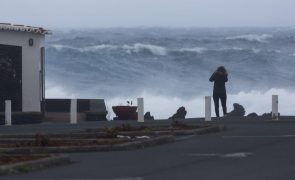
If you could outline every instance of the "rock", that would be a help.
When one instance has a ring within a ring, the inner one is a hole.
[[[243,117],[245,114],[245,110],[243,106],[237,103],[235,103],[233,104],[234,110],[227,114],[228,117]]]
[[[265,113],[261,115],[263,116],[261,117],[267,118],[271,118],[271,113]]]
[[[272,112],[268,113],[265,113],[261,115],[263,116],[271,115]]]
[[[254,112],[249,114],[248,113],[247,117],[258,117],[257,113]]]
[[[264,113],[262,116],[262,117],[267,118],[272,118],[272,112],[268,113]],[[280,112],[278,115],[280,116]]]
[[[187,112],[185,109],[185,107],[181,107],[177,110],[176,114],[175,114],[171,117],[168,119],[185,119]]]
[[[151,116],[150,112],[146,112],[144,116],[144,119],[147,120],[154,120],[154,118],[155,117]]]

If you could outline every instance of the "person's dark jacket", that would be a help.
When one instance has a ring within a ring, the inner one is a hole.
[[[213,93],[216,94],[221,94],[226,93],[225,83],[228,81],[228,75],[224,73],[216,71],[216,72],[213,73],[209,80],[209,81],[213,82],[214,80],[214,88]]]

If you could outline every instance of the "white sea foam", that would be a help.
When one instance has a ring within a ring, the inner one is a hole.
[[[216,49],[216,51],[251,51],[256,54],[259,54],[261,51],[261,49],[258,49],[254,48],[250,49],[238,47],[228,47],[224,48]]]
[[[57,51],[61,51],[65,49],[72,49],[76,50],[78,49],[70,46],[58,44],[54,44],[49,47],[55,48]]]
[[[224,48],[216,49],[216,51],[241,51],[246,50],[244,48],[236,47],[226,47]]]
[[[65,49],[69,49],[78,51],[83,52],[92,52],[99,51],[107,49],[115,50],[120,49],[124,49],[129,54],[133,52],[134,53],[139,53],[145,51],[147,51],[157,56],[163,56],[167,55],[167,49],[164,47],[159,46],[150,44],[146,44],[136,43],[133,45],[108,45],[104,44],[92,46],[85,47],[81,48],[64,45],[58,44],[54,44],[50,46],[50,47],[54,48],[59,51],[61,51]]]
[[[253,48],[252,50],[255,54],[259,54],[261,51],[262,50],[258,49]]]
[[[83,48],[79,48],[80,51],[85,52],[93,52],[101,50],[110,49],[114,50],[118,49],[118,46],[114,45],[110,45],[102,44],[100,45],[90,46]]]
[[[295,92],[288,91],[283,89],[271,89],[265,92],[260,91],[242,92],[235,94],[228,94],[228,109],[230,112],[233,108],[233,103],[238,103],[244,106],[246,111],[246,115],[250,113],[255,112],[260,115],[267,112],[267,113],[271,112],[271,98],[273,94],[279,95],[280,103],[279,110],[282,115],[294,115],[295,102],[290,102],[289,98],[290,99],[295,99]],[[136,97],[145,97],[145,110],[150,111],[153,116],[157,119],[166,119],[174,114],[180,106],[185,106],[188,113],[186,117],[204,117],[204,97],[199,97],[197,96],[188,100],[183,99],[179,97],[172,98],[163,96],[155,96],[148,93],[143,93],[140,95],[128,98],[127,99],[132,99],[136,100]],[[114,105],[123,104],[121,103],[126,101],[126,98],[118,98],[113,98],[106,101],[109,106],[110,107]],[[212,108],[212,114],[214,117],[214,108]],[[113,116],[113,114],[110,115]]]
[[[127,53],[136,52],[134,53],[139,53],[146,50],[147,51],[151,52],[154,55],[163,56],[167,55],[167,49],[164,47],[155,45],[147,44],[135,43],[137,44],[131,45],[133,46],[127,45],[123,45],[122,48],[126,50]]]
[[[78,51],[83,52],[91,52],[107,49],[117,49],[118,47],[114,45],[106,45],[104,44],[92,46],[88,46],[81,48],[65,45],[58,44],[54,44],[50,46],[50,47],[54,48],[59,51],[61,51],[65,49],[69,49]]]
[[[200,47],[196,47],[194,48],[182,48],[178,51],[183,52],[195,52],[200,54],[203,53],[203,52],[209,50],[206,48]]]
[[[243,35],[235,36],[227,37],[226,40],[241,40],[254,41],[263,43],[267,42],[267,40],[273,37],[272,35],[268,34],[256,35],[258,34],[245,34],[247,35]]]
[[[251,51],[256,54],[258,54],[262,52],[264,50],[254,48],[250,49],[237,47],[229,47],[225,48],[218,49],[215,51]],[[267,52],[276,53],[283,53],[279,50],[266,50]]]
[[[259,49],[254,49],[256,48],[249,49],[238,47],[227,47],[216,49],[210,49],[199,47],[195,47],[197,48],[182,48],[178,51],[183,52],[195,52],[200,54],[206,51],[221,51],[219,52],[228,51],[251,51],[256,54],[258,54],[262,51]]]
[[[174,114],[179,107],[184,106],[187,111],[187,118],[196,117],[204,117],[204,97],[200,96],[195,97],[190,99],[183,99],[180,97],[170,97],[162,95],[154,95],[146,92],[129,97],[117,97],[106,99],[106,104],[110,112],[109,117],[115,117],[111,109],[112,106],[125,104],[126,100],[133,100],[135,105],[137,97],[144,97],[145,105],[145,111],[150,111],[153,116],[157,119],[166,119]],[[265,92],[255,90],[250,92],[242,92],[235,94],[228,94],[228,109],[230,112],[233,108],[233,103],[238,103],[244,106],[247,114],[254,112],[260,115],[267,112],[267,113],[271,112],[272,95],[275,94],[279,95],[280,104],[279,105],[279,110],[282,115],[295,115],[294,112],[295,102],[289,100],[291,99],[295,99],[295,91],[289,91],[282,89],[271,89]],[[53,83],[47,80],[46,85],[46,98],[90,98],[81,92],[81,94],[75,94],[72,92],[66,91],[63,87]],[[212,108],[212,114],[214,117],[214,108]]]
[[[76,95],[70,92],[67,92],[63,87],[56,84],[52,81],[46,80],[46,98],[69,98],[76,97]]]
[[[50,47],[54,48],[58,51],[63,51],[61,50],[68,49],[78,51],[83,53],[84,52],[94,52],[106,50],[117,50],[121,49],[125,50],[127,54],[136,53],[140,53],[144,51],[147,51],[156,56],[166,56],[170,51],[183,52],[189,52],[201,54],[205,52],[206,51],[240,51],[251,50],[255,53],[257,54],[261,52],[261,51],[262,50],[253,48],[254,49],[247,49],[239,47],[227,47],[216,49],[209,49],[201,47],[187,48],[182,48],[174,50],[165,48],[165,47],[148,44],[145,44],[137,43],[133,45],[112,45],[104,44],[92,46],[88,46],[81,48],[66,45],[56,44],[51,45]],[[272,52],[281,53],[281,51],[277,50],[275,50]]]

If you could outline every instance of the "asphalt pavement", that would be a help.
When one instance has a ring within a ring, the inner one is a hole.
[[[254,120],[231,121],[224,119],[214,123],[226,124],[226,131],[220,133],[197,136],[192,136],[185,138],[181,138],[175,143],[158,146],[139,150],[119,152],[76,153],[69,154],[74,163],[67,165],[43,170],[26,174],[10,176],[2,176],[0,179],[10,180],[19,179],[48,179],[63,180],[67,179],[76,180],[137,180],[191,180],[214,180],[218,179],[233,180],[295,180],[295,119],[290,117],[282,121],[278,122],[265,121],[260,119]],[[75,130],[80,130],[75,126],[60,129]],[[13,132],[12,127],[4,133]],[[27,129],[23,126],[19,126],[20,129]],[[191,119],[190,122],[200,121]],[[39,130],[42,131],[43,124],[38,126],[42,126]],[[31,127],[25,131],[35,129]],[[88,127],[90,124],[80,126]],[[55,125],[51,125],[53,130]]]

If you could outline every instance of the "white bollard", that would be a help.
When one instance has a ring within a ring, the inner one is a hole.
[[[11,118],[12,120],[11,115],[11,100],[6,100],[5,103],[5,124],[6,126],[10,126],[12,125],[12,121]]]
[[[278,95],[272,95],[272,120],[279,120],[278,104]]]
[[[205,121],[211,121],[211,96],[206,96],[205,99]]]
[[[138,122],[144,122],[144,98],[137,98],[138,113]]]
[[[70,115],[70,123],[73,124],[77,124],[77,99],[71,99]]]

